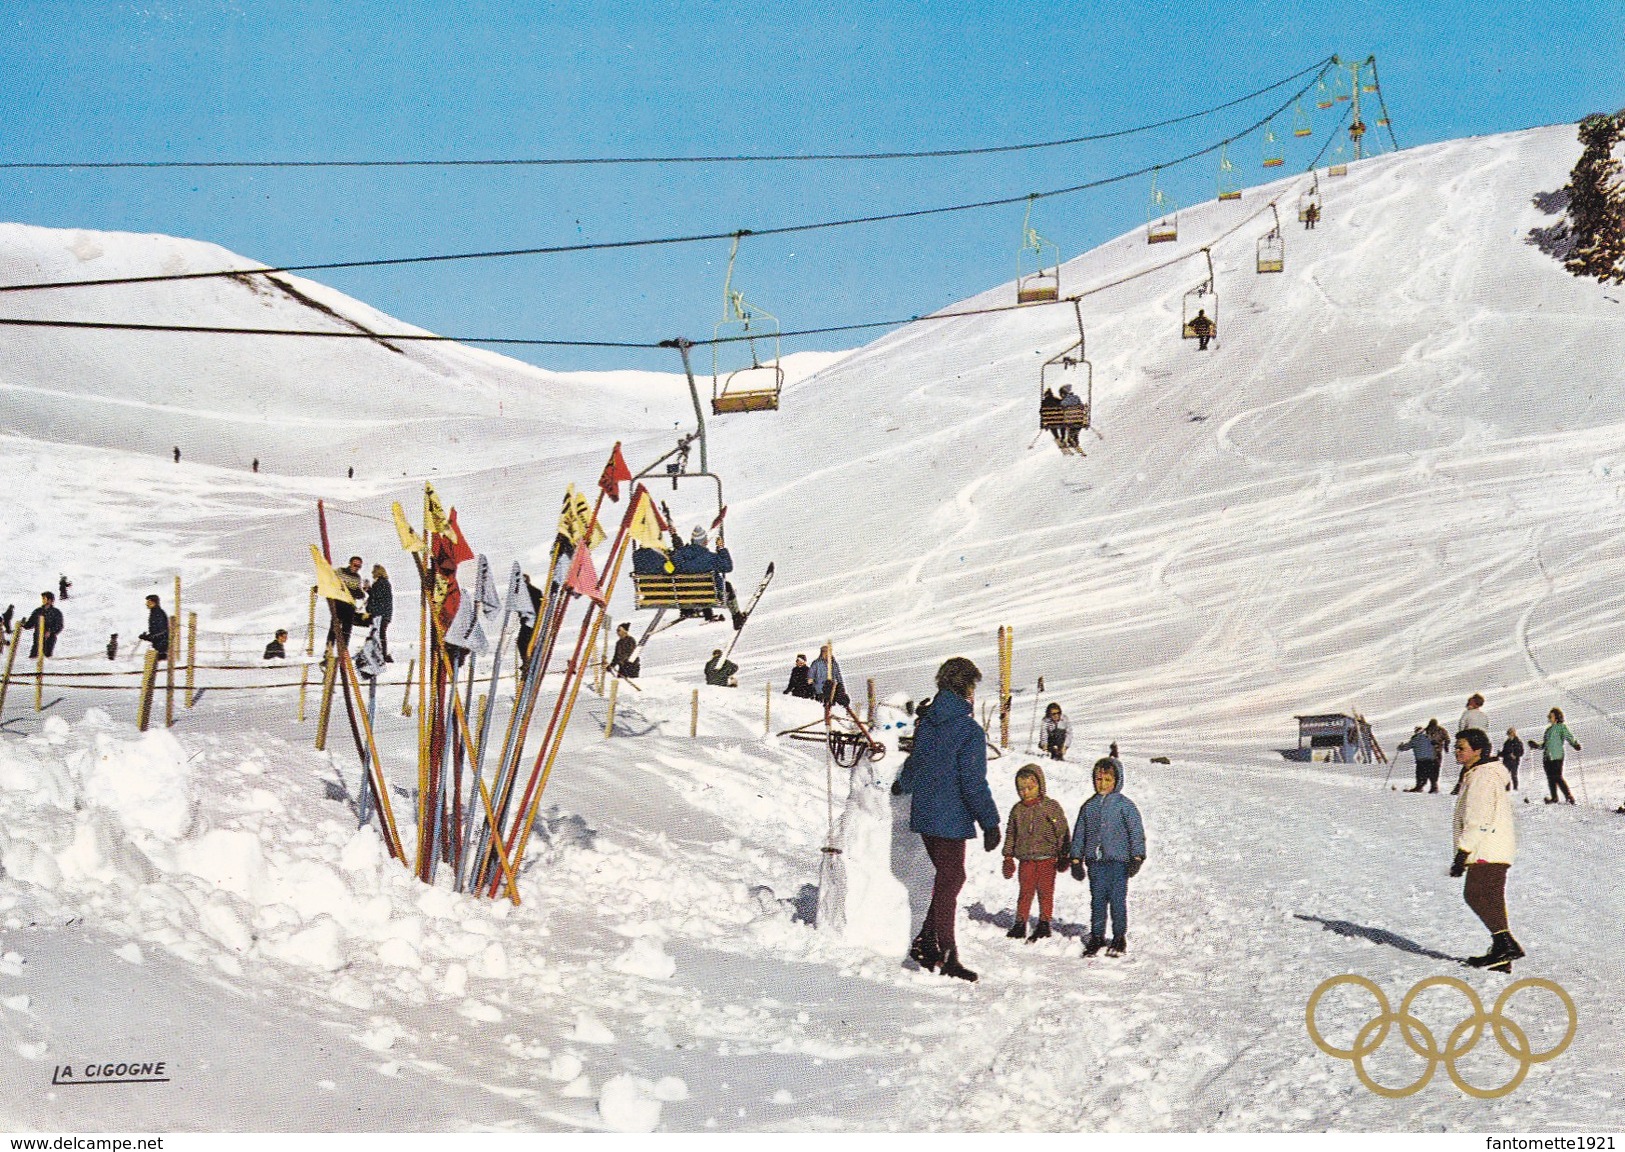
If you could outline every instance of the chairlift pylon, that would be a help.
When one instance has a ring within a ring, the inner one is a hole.
[[[1074,306],[1078,340],[1047,360],[1041,367],[1039,409],[1041,431],[1050,431],[1064,452],[1078,447],[1078,433],[1091,427],[1092,409],[1092,364],[1086,357],[1086,340],[1081,314],[1081,301],[1075,297],[1071,300]],[[1081,405],[1060,402],[1064,387],[1081,400]]]
[[[1033,206],[1036,196],[1029,196],[1023,227],[1023,241],[1017,255],[1017,304],[1055,301],[1059,298],[1060,258],[1058,246],[1041,236],[1030,224]],[[1053,265],[1047,262],[1052,253]]]
[[[1216,278],[1210,249],[1204,248],[1200,251],[1207,263],[1207,278],[1194,288],[1186,292],[1183,297],[1181,336],[1186,339],[1198,339],[1203,335],[1192,326],[1198,315],[1205,315],[1212,327],[1207,335],[1215,340],[1219,334],[1219,300],[1216,288]]]
[[[732,289],[732,275],[741,240],[749,231],[734,233],[725,279],[723,318],[713,328],[713,384],[712,409],[715,414],[777,410],[784,380],[781,356],[779,322],[775,316],[748,303],[742,293]],[[761,354],[763,348],[770,349],[771,354],[764,364]],[[742,345],[748,356],[748,363],[736,350]]]
[[[1177,204],[1158,187],[1158,169],[1153,169],[1147,224],[1147,243],[1152,244],[1176,241],[1178,236],[1177,217]]]
[[[1279,212],[1274,202],[1270,206],[1275,219],[1271,230],[1258,239],[1257,248],[1256,270],[1258,274],[1280,273],[1284,272],[1284,237],[1281,229]]]

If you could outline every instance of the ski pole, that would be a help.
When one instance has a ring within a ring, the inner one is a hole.
[[[1575,757],[1577,764],[1577,773],[1583,804],[1590,806],[1589,791],[1586,782],[1583,757],[1577,748]]]

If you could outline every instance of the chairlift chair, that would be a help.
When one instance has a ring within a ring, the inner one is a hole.
[[[1272,123],[1266,126],[1263,144],[1263,155],[1262,166],[1266,168],[1281,167],[1284,163],[1284,149],[1275,136]]]
[[[742,293],[731,289],[731,277],[741,238],[749,233],[742,231],[734,235],[724,286],[724,317],[713,329],[713,382],[712,411],[716,415],[736,413],[777,410],[784,380],[781,356],[779,322],[775,316],[748,303]],[[764,363],[763,351],[771,352]],[[738,351],[741,345],[749,360]]]
[[[1059,297],[1060,259],[1058,246],[1044,238],[1030,226],[1034,197],[1029,197],[1026,215],[1023,226],[1023,242],[1017,256],[1017,304],[1056,301]]]
[[[1348,172],[1347,154],[1343,143],[1340,139],[1326,168],[1328,177],[1345,177]]]
[[[1178,241],[1177,216],[1177,205],[1157,185],[1157,173],[1154,169],[1148,212],[1147,243],[1152,244]]]
[[[1181,338],[1196,339],[1201,335],[1192,328],[1192,322],[1199,312],[1205,312],[1212,325],[1211,338],[1216,339],[1219,335],[1219,299],[1217,294],[1215,274],[1210,249],[1203,248],[1202,253],[1207,262],[1207,278],[1195,287],[1183,294]]]
[[[1041,367],[1040,382],[1040,430],[1053,432],[1057,429],[1073,430],[1074,440],[1077,432],[1089,428],[1092,414],[1092,365],[1085,355],[1086,348],[1080,301],[1073,298],[1079,340],[1045,362]],[[1063,385],[1072,385],[1072,392],[1083,399],[1082,407],[1045,407],[1042,400],[1047,392],[1058,396]]]
[[[1319,212],[1321,208],[1321,201],[1317,183],[1299,197],[1297,209],[1297,218],[1300,223],[1308,221],[1309,211],[1312,206]]]
[[[1271,230],[1258,240],[1257,247],[1256,270],[1258,274],[1280,273],[1284,272],[1284,237],[1281,230],[1279,212],[1272,202],[1271,209],[1274,214],[1274,224]]]
[[[1219,172],[1217,184],[1217,200],[1222,201],[1240,200],[1242,194],[1235,181],[1233,174],[1233,164],[1228,160],[1227,151],[1227,145],[1221,147],[1221,156],[1219,164]]]
[[[1308,114],[1304,109],[1300,100],[1294,104],[1294,124],[1293,133],[1295,137],[1307,137],[1312,135],[1312,124]]]
[[[1316,83],[1316,107],[1323,110],[1333,107],[1335,102],[1332,92],[1323,78]]]

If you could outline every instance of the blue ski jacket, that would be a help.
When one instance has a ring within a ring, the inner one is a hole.
[[[1125,862],[1146,856],[1146,844],[1142,820],[1136,806],[1121,791],[1123,775],[1119,771],[1113,791],[1104,795],[1097,792],[1082,805],[1075,824],[1070,856],[1087,864],[1102,861]]]
[[[1000,815],[987,783],[986,740],[984,730],[974,719],[969,701],[951,692],[939,692],[925,710],[916,729],[913,749],[896,782],[902,791],[912,793],[910,827],[915,833],[942,838],[966,840],[975,837],[977,824],[985,831],[999,828]]]

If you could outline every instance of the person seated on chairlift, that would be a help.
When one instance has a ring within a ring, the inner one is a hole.
[[[714,552],[710,549],[708,537],[704,528],[696,526],[691,533],[689,542],[674,549],[671,555],[671,562],[677,574],[711,574],[714,579],[717,599],[722,601],[725,596],[724,574],[732,571],[733,565],[730,553],[719,536],[718,548]],[[707,620],[714,620],[719,617],[709,608],[702,611]],[[695,614],[693,609],[686,614]]]
[[[1060,400],[1050,388],[1046,387],[1043,391],[1040,403],[1041,423],[1052,415],[1058,412],[1061,406]],[[1064,444],[1065,440],[1063,428],[1058,423],[1050,426],[1050,431],[1058,444]]]
[[[668,573],[669,563],[667,555],[659,549],[637,545],[633,552],[633,572],[642,576]]]
[[[1082,398],[1077,395],[1070,384],[1063,384],[1060,389],[1059,404],[1063,412],[1084,410],[1086,406]],[[1079,447],[1079,426],[1075,423],[1056,430],[1062,434],[1058,438],[1058,443],[1065,447]]]
[[[1198,351],[1207,350],[1209,342],[1215,333],[1215,326],[1213,320],[1206,316],[1205,309],[1199,309],[1196,317],[1191,320],[1189,327],[1198,340]]]

